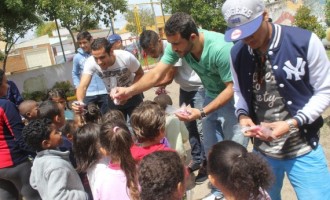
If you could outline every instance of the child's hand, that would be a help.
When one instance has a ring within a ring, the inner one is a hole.
[[[71,105],[73,111],[77,114],[82,114],[84,110],[85,104],[83,102],[79,101],[74,101]]]

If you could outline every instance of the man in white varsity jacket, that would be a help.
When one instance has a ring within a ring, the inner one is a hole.
[[[234,83],[234,91],[236,112],[240,125],[246,128],[259,127],[245,132],[245,136],[253,137],[254,149],[267,159],[275,175],[275,182],[269,192],[273,200],[281,200],[281,191],[284,174],[286,173],[299,199],[330,199],[330,175],[325,156],[322,148],[319,143],[319,129],[323,125],[322,112],[330,105],[330,64],[321,42],[315,34],[299,28],[279,25],[268,22],[269,18],[263,0],[227,0],[222,7],[222,11],[229,28],[225,34],[226,41],[237,41],[231,52],[231,67]],[[266,129],[270,131],[262,131]]]

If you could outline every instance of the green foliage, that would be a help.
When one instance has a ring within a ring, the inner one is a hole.
[[[29,99],[37,101],[42,101],[48,98],[47,97],[48,90],[45,91],[35,91],[30,93],[28,92],[22,92],[22,95],[25,100],[29,100]],[[68,98],[69,97],[76,95],[75,94],[74,88],[69,81],[62,81],[60,82],[56,82],[52,88],[53,89],[57,88],[63,90]]]
[[[293,25],[294,25],[301,28],[306,29],[315,33],[318,37],[322,39],[322,38],[326,37],[324,28],[318,23],[317,18],[316,16],[312,15],[311,16],[311,11],[308,7],[304,6],[300,6],[302,7],[299,7],[296,13],[295,18]]]
[[[0,40],[6,43],[4,54],[4,59],[3,70],[6,71],[6,63],[7,57],[12,47],[17,41],[17,40],[25,35],[28,30],[42,22],[41,21],[40,18],[35,14],[35,10],[36,0],[0,0]]]
[[[138,14],[139,19],[141,28],[141,30],[144,28],[155,24],[155,20],[154,22],[155,17],[152,13],[150,9],[144,8],[138,8],[137,12]],[[135,16],[134,9],[132,10],[128,10],[125,15],[124,15],[128,23],[127,22],[126,29],[130,32],[131,32],[135,35],[139,35],[136,21]]]
[[[330,28],[330,0],[326,0],[325,13],[325,19],[327,26],[329,26]]]
[[[127,0],[56,0],[38,0],[38,9],[39,13],[43,14],[48,21],[52,21],[56,18],[60,21],[62,26],[66,28],[74,29],[78,31],[86,30],[90,28],[94,28],[98,26],[98,22],[101,21],[107,26],[111,23],[111,19],[115,16],[115,11],[119,11],[122,12],[126,11],[127,4]]]
[[[327,28],[326,31],[326,37],[325,37],[329,42],[330,40],[330,28]]]
[[[64,91],[67,97],[72,96],[76,95],[75,94],[74,90],[75,92],[75,90],[71,83],[69,82],[71,81],[63,81],[59,82],[56,82],[52,88],[53,89],[58,88],[56,89],[60,89]]]
[[[34,92],[29,93],[27,92],[22,92],[22,95],[23,99],[28,100],[34,100],[38,102],[41,101],[45,100],[47,97],[47,91],[36,91]]]
[[[72,31],[76,31],[79,32],[83,30],[93,29],[98,27],[98,22],[101,21],[107,26],[111,23],[111,19],[115,16],[115,11],[118,11],[122,12],[126,11],[127,4],[127,0],[35,0],[38,2],[37,7],[39,13],[43,15],[46,21],[52,21],[56,19],[60,21],[62,27],[66,28],[70,33],[73,40],[74,44],[76,44],[74,36]]]
[[[191,15],[195,21],[198,25],[205,29],[224,33],[227,27],[226,23],[221,12],[221,8],[225,0],[184,0],[186,1],[178,0],[163,0],[162,2],[164,6],[164,10],[171,13],[180,12],[184,12]]]
[[[53,30],[56,30],[56,26],[55,22],[45,22],[43,23],[38,26],[37,27],[36,31],[36,35],[39,37],[44,35],[53,36],[52,33]]]

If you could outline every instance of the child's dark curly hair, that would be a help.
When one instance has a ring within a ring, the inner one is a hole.
[[[209,154],[207,168],[208,166],[208,173],[213,176],[222,186],[226,188],[230,191],[235,195],[236,199],[243,199],[241,200],[250,199],[255,199],[260,193],[259,188],[268,189],[272,183],[273,179],[273,175],[271,169],[263,158],[257,154],[252,152],[248,152],[246,148],[239,144],[233,141],[222,141],[213,146]]]
[[[140,197],[141,200],[152,200],[156,199],[159,200],[180,199],[177,197],[175,197],[177,189],[178,183],[184,183],[184,177],[185,175],[184,170],[184,166],[179,156],[176,152],[170,151],[157,151],[144,157],[140,163],[138,171],[138,175],[139,183],[141,188]]]
[[[101,122],[101,112],[98,106],[94,103],[91,103],[87,104],[86,108],[87,112],[85,113],[84,118],[87,124],[88,123],[96,123],[100,124]]]
[[[22,132],[22,136],[27,145],[28,145],[33,149],[37,151],[41,151],[43,150],[42,145],[43,140],[48,140],[53,129],[52,130],[51,124],[52,126],[52,122],[50,119],[46,118],[40,118],[42,119],[37,119],[32,121],[26,126],[24,128]]]

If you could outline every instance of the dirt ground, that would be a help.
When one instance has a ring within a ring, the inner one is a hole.
[[[330,164],[330,130],[329,125],[325,124],[322,129],[321,132],[320,142],[323,147],[324,150],[328,161],[328,168]],[[187,186],[192,189],[191,190],[192,200],[197,200],[201,199],[207,195],[210,192],[209,185],[208,181],[205,181],[203,184],[199,185],[193,185]],[[292,200],[297,200],[297,198],[292,187],[288,181],[289,180],[285,179],[282,191],[282,199],[285,200],[289,199]],[[175,106],[179,106],[179,99],[178,101],[179,95],[179,88],[177,84],[173,82],[173,83],[169,85],[166,89],[169,91],[169,95],[170,95],[173,101],[173,105]],[[151,89],[145,92],[144,91],[145,99],[152,100],[155,96],[155,89]],[[329,121],[327,117],[329,116],[330,118],[330,108],[328,108],[325,112],[324,114],[324,118],[327,118],[325,121]],[[194,180],[194,175],[198,175],[196,171],[195,174],[191,176],[191,180]],[[187,150],[189,151],[190,146],[187,143]],[[251,149],[251,144],[249,144],[249,149]],[[327,123],[330,124],[329,122]]]

